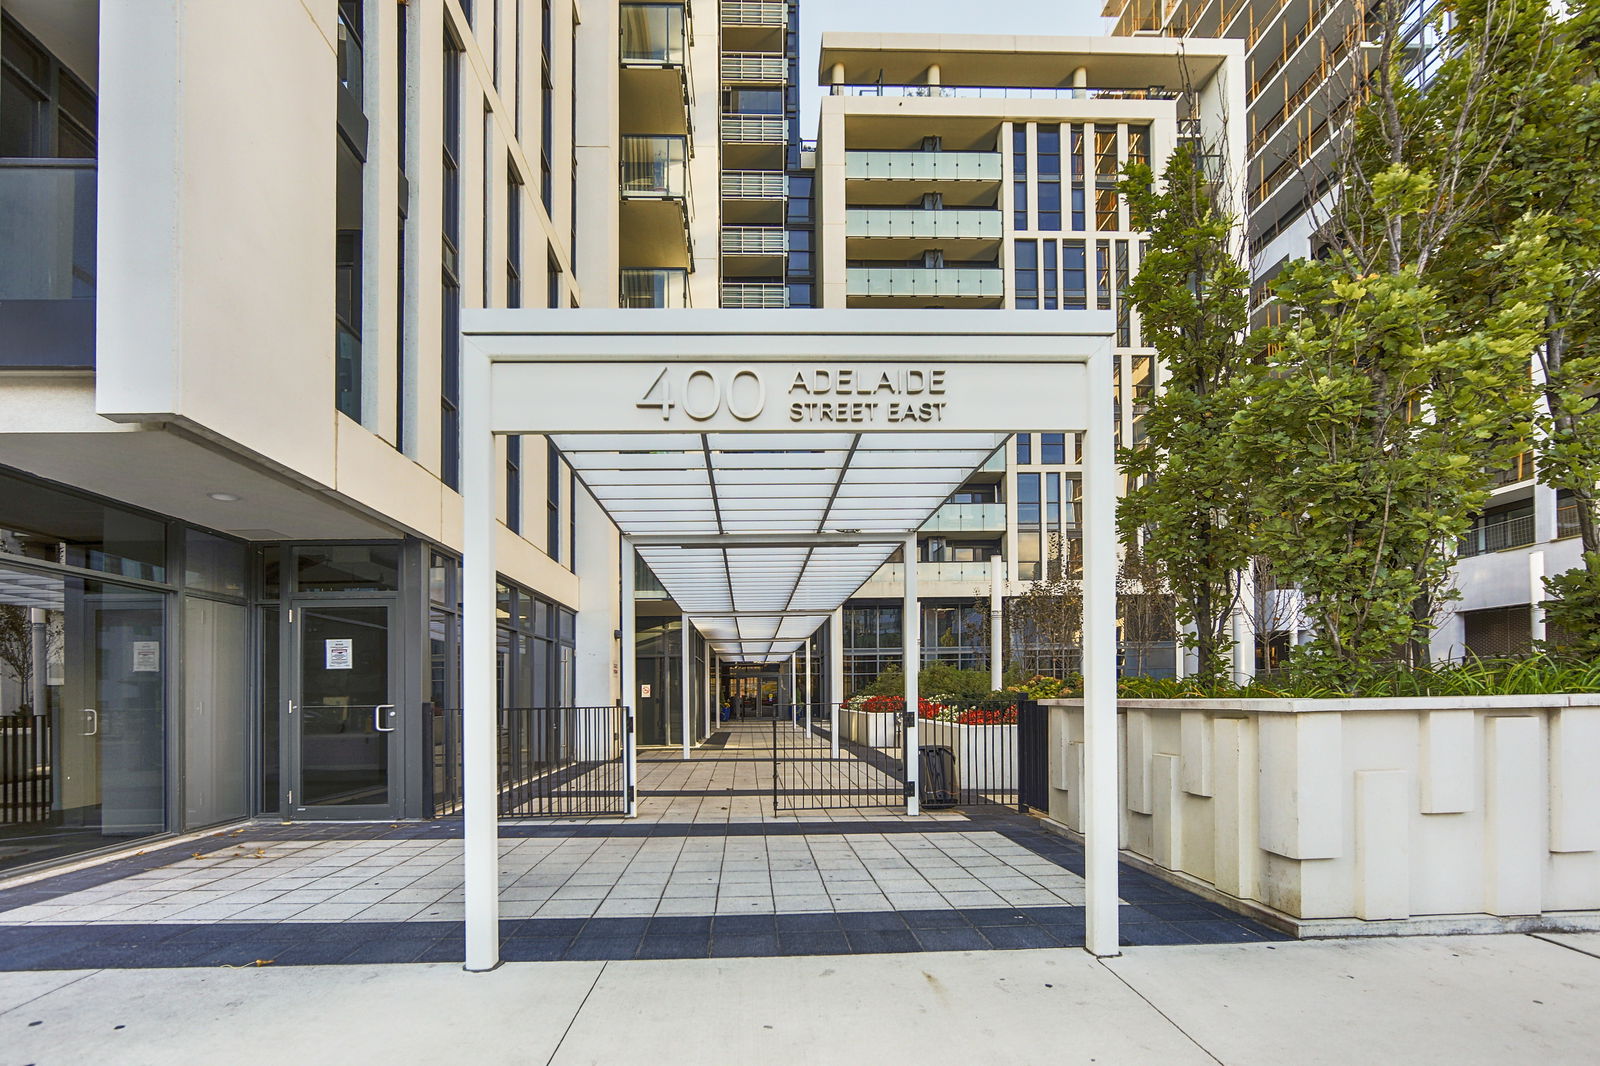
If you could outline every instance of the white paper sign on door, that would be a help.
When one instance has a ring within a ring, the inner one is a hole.
[[[160,666],[160,643],[156,641],[133,641],[132,646],[132,653],[133,657],[132,672],[159,672]]]
[[[335,638],[325,640],[325,668],[329,670],[349,670],[353,668],[353,638]]]
[[[641,698],[651,698],[652,692],[652,685],[648,684],[642,684],[640,687],[640,692]]]

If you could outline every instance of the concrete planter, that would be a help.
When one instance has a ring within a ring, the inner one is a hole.
[[[841,708],[840,713],[840,730],[843,738],[866,747],[888,748],[894,745],[896,740],[896,712],[869,712]]]
[[[919,721],[919,744],[949,747],[955,755],[960,786],[964,790],[1016,791],[1017,727],[1013,725],[967,725],[924,719]]]
[[[1600,695],[1540,696],[1339,700],[1123,700],[1120,705],[1121,844],[1126,855],[1179,881],[1275,914],[1304,935],[1349,933],[1370,922],[1374,932],[1600,927]],[[1081,830],[1082,701],[1055,700],[1050,706],[1050,818],[1072,830]]]

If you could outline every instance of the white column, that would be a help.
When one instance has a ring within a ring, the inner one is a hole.
[[[491,391],[490,363],[486,354],[466,343],[462,351],[461,487],[463,506],[462,623],[462,724],[465,934],[465,970],[489,971],[499,964],[496,651],[495,475],[494,440],[488,425]]]
[[[717,705],[717,684],[720,672],[717,665],[718,660],[708,644],[705,651],[706,667],[704,682],[704,733],[708,738],[712,732],[714,715]]]
[[[806,707],[805,716],[805,726],[808,736],[812,727],[814,694],[812,679],[811,638],[808,637],[803,648],[804,698]]]
[[[1545,553],[1542,549],[1530,553],[1528,559],[1529,571],[1528,575],[1531,610],[1530,619],[1530,629],[1531,639],[1536,642],[1546,639],[1546,626],[1545,611],[1542,605],[1546,595],[1544,581],[1546,574]]]
[[[1119,814],[1118,807],[1115,574],[1116,570],[1116,534],[1114,518],[1116,494],[1112,410],[1105,400],[1112,395],[1111,355],[1098,352],[1088,363],[1089,424],[1086,428],[1083,479],[1083,577],[1084,763],[1083,816],[1086,860],[1086,949],[1101,957],[1119,955],[1117,875]]]
[[[681,661],[679,695],[680,709],[682,759],[689,760],[691,756],[691,721],[690,714],[692,685],[696,682],[693,676],[691,649],[691,624],[687,614],[683,614],[681,622],[681,632],[680,649]]]
[[[1004,558],[993,555],[990,559],[990,598],[989,609],[991,676],[991,688],[996,691],[1002,689],[1003,679],[1002,645],[1003,629],[1003,606]]]
[[[1236,685],[1248,685],[1256,675],[1257,609],[1257,595],[1254,576],[1248,568],[1239,574],[1239,595],[1231,621],[1233,680]]]
[[[627,800],[627,817],[636,817],[638,813],[637,790],[637,723],[636,719],[637,681],[635,674],[636,629],[635,598],[636,552],[630,540],[622,538],[620,555],[620,624],[621,637],[619,655],[620,688],[627,726],[625,741],[626,776],[629,793]]]
[[[918,548],[916,534],[907,536],[903,549],[904,588],[902,618],[903,646],[903,671],[905,682],[905,722],[904,749],[905,776],[908,785],[907,814],[913,816],[920,814],[919,771],[919,734],[917,710],[919,706],[918,675],[920,668],[920,613],[917,595]]]
[[[839,709],[843,700],[844,658],[844,639],[843,612],[841,607],[834,610],[830,620],[829,661],[830,729],[831,758],[838,759],[840,754],[839,727]]]

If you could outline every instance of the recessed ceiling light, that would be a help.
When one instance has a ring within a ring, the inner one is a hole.
[[[212,499],[221,502],[236,502],[240,500],[239,496],[235,494],[226,492],[212,492],[207,495]]]

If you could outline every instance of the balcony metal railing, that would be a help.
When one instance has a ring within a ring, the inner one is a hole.
[[[1531,512],[1506,515],[1495,515],[1478,519],[1463,537],[1458,548],[1458,556],[1464,558],[1532,545],[1535,541],[1534,517]]]
[[[997,182],[1003,179],[1003,164],[1001,154],[992,152],[916,151],[863,151],[846,152],[846,179],[861,179],[942,181],[959,180]]]
[[[1006,506],[1002,503],[946,503],[937,510],[922,528],[923,532],[970,532],[998,531],[1006,529]]]
[[[1578,536],[1581,531],[1579,520],[1578,503],[1574,500],[1567,500],[1559,503],[1556,512],[1556,535],[1557,539]]]
[[[1494,486],[1501,487],[1531,479],[1535,476],[1534,461],[1534,453],[1530,450],[1521,452],[1505,467],[1494,472]]]
[[[620,271],[620,306],[627,308],[684,308],[688,306],[688,270],[679,268],[646,269],[641,268],[626,268]]]
[[[94,160],[0,159],[0,366],[81,367],[94,366],[97,170]]]
[[[722,231],[721,249],[726,254],[771,255],[783,255],[787,249],[786,231],[782,227],[772,226],[723,226]]]
[[[782,53],[748,52],[725,52],[721,58],[721,77],[727,81],[765,83],[786,81],[789,59]]]
[[[784,284],[774,283],[724,283],[722,287],[722,308],[744,308],[779,309],[788,307],[787,288]]]
[[[721,137],[724,142],[739,144],[774,144],[781,145],[786,142],[787,126],[785,117],[776,115],[752,115],[724,114],[721,120]]]
[[[846,237],[864,238],[961,239],[965,238],[998,239],[1002,234],[1002,217],[1000,211],[989,209],[952,209],[926,210],[918,208],[848,208]]]
[[[657,136],[627,135],[622,138],[621,195],[625,198],[666,199],[688,199],[687,139],[681,136]]]
[[[774,0],[725,0],[720,6],[720,22],[726,26],[786,27],[787,23],[787,4]]]
[[[688,32],[684,6],[680,4],[652,3],[625,3],[620,5],[620,58],[622,66],[647,66],[680,67],[685,64],[688,52]]]
[[[854,297],[942,297],[997,298],[1003,295],[1003,274],[999,267],[955,267],[933,268],[911,267],[852,267],[847,270],[847,295]]]
[[[784,199],[787,194],[787,179],[785,173],[770,171],[723,171],[721,178],[721,194],[724,199],[759,200]]]

